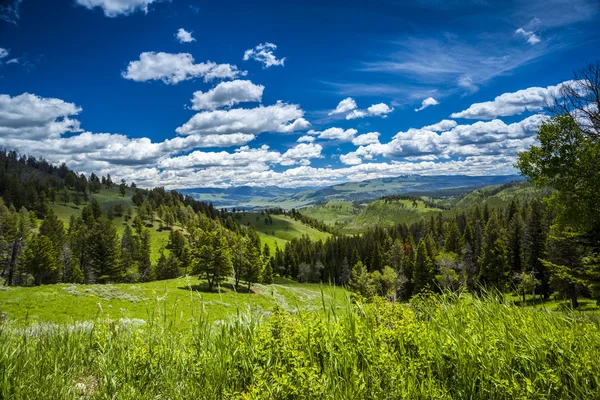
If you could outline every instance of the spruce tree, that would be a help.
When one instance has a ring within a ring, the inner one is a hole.
[[[24,252],[22,256],[22,264],[25,270],[34,276],[35,281],[35,285],[41,285],[42,283],[46,283],[46,279],[50,278],[52,280],[58,269],[58,256],[51,240],[47,236],[41,235],[36,235],[30,242],[27,249]]]
[[[433,263],[428,254],[426,245],[424,240],[421,240],[418,245],[414,267],[412,282],[413,286],[412,290],[414,294],[418,293],[429,287],[432,288],[434,280]]]
[[[479,277],[479,283],[487,287],[494,287],[502,291],[506,288],[509,273],[506,248],[502,238],[503,236],[495,214],[492,214],[489,219],[486,228],[482,255],[479,261],[480,266]]]
[[[119,248],[119,240],[116,229],[111,222],[105,216],[101,216],[95,225],[92,229],[89,242],[90,264],[94,271],[97,282],[101,283],[112,282],[117,282],[121,280],[123,276],[119,257],[120,253]]]

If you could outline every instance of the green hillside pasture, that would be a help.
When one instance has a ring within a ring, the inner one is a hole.
[[[454,212],[430,207],[426,206],[422,200],[416,200],[417,207],[413,207],[413,200],[394,200],[390,201],[378,200],[368,204],[366,208],[352,221],[345,226],[345,230],[350,231],[359,231],[378,226],[391,226],[395,224],[403,223],[410,224],[418,221],[423,218],[429,218],[436,215],[441,212],[445,216],[449,216],[454,214]]]
[[[516,200],[521,202],[528,201],[535,199],[540,199],[550,194],[549,190],[541,190],[537,189],[527,182],[523,182],[498,191],[501,187],[501,185],[488,186],[468,193],[457,202],[455,207],[458,209],[466,209],[478,206],[482,207],[486,204],[492,208],[505,207],[509,205],[511,201]]]
[[[148,321],[159,311],[173,323],[176,330],[188,327],[191,321],[197,320],[202,314],[211,321],[224,319],[239,312],[251,311],[266,314],[276,306],[289,311],[318,309],[324,300],[342,305],[346,293],[343,289],[315,284],[300,284],[284,279],[281,284],[263,285],[257,284],[252,287],[251,293],[247,293],[246,287],[242,285],[239,293],[235,291],[232,282],[226,282],[217,290],[209,293],[206,281],[190,276],[169,280],[132,284],[90,285],[58,284],[35,287],[0,287],[0,313],[20,326],[35,324],[69,324],[85,321],[92,321],[98,318],[110,318],[116,320],[124,318]]]
[[[288,312],[276,310],[266,319],[255,313],[242,313],[218,324],[210,324],[200,317],[186,330],[171,332],[172,317],[156,318],[145,323],[137,320],[101,318],[94,323],[52,327],[39,325],[23,329],[9,322],[0,322],[0,398],[21,399],[243,399],[556,399],[596,399],[600,390],[600,325],[589,316],[566,312],[549,312],[517,307],[493,298],[482,299],[448,295],[416,298],[409,304],[379,302],[365,306],[348,304],[342,308],[328,306],[325,300],[320,312]],[[168,308],[157,300],[159,310]]]
[[[302,214],[334,227],[342,227],[354,219],[361,211],[364,207],[355,205],[353,202],[330,202],[325,204],[304,208],[299,210]]]
[[[307,235],[314,241],[325,240],[331,235],[315,229],[289,217],[281,215],[271,215],[273,222],[272,224],[265,223],[266,214],[262,215],[258,212],[248,212],[244,215],[241,213],[236,214],[236,218],[242,226],[246,226],[250,225],[254,227],[258,233],[263,243],[268,245],[273,252],[276,245],[282,250],[288,241]]]

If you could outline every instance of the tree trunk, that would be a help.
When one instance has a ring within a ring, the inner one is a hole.
[[[579,307],[577,293],[574,287],[571,287],[571,289],[569,292],[569,296],[571,303],[572,309],[576,309]]]
[[[15,273],[17,259],[20,246],[21,238],[18,239],[14,241],[11,254],[11,260],[10,260],[8,276],[6,283],[7,286],[12,286],[14,277],[14,271]]]

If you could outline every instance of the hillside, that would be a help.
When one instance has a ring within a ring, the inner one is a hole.
[[[235,219],[243,226],[252,226],[258,233],[263,244],[268,244],[273,253],[276,246],[283,250],[286,243],[295,238],[307,235],[312,240],[326,240],[331,234],[319,231],[309,226],[305,225],[301,222],[285,215],[270,215],[272,222],[265,221],[267,214],[258,212],[247,212],[245,213],[236,213]]]
[[[429,218],[441,213],[445,216],[454,214],[453,212],[434,207],[419,199],[410,200],[404,199],[397,199],[391,200],[381,199],[370,203],[353,219],[344,226],[344,231],[360,231],[378,226],[386,227],[401,223],[411,224],[425,218]]]
[[[376,199],[383,196],[405,194],[409,193],[417,195],[422,192],[428,193],[446,189],[462,189],[460,193],[493,184],[501,184],[511,181],[523,179],[518,176],[431,176],[406,175],[396,177],[367,180],[359,182],[350,182],[318,189],[306,188],[287,189],[269,187],[263,188],[244,187],[221,189],[215,188],[193,189],[187,189],[182,192],[188,194],[198,200],[210,202],[219,207],[267,208],[278,207],[288,209],[333,202],[359,202]]]
[[[525,201],[529,201],[535,199],[540,199],[548,195],[551,191],[547,190],[541,190],[534,188],[529,182],[514,182],[501,185],[494,185],[475,190],[459,198],[453,206],[458,209],[465,209],[472,208],[478,205],[481,207],[487,204],[489,208],[503,207],[507,206],[512,200]]]
[[[327,203],[304,208],[300,210],[302,214],[320,221],[335,227],[343,227],[354,219],[358,215],[359,215],[364,206],[351,202],[329,202]]]

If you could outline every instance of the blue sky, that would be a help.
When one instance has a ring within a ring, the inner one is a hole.
[[[213,2],[190,0],[0,0],[0,145],[69,165],[80,172],[105,173],[135,181],[142,186],[190,187],[244,185],[310,186],[406,174],[511,174],[516,153],[535,143],[535,131],[544,118],[543,107],[578,68],[597,60],[600,47],[600,8],[598,1],[417,1],[413,2],[379,1],[363,2],[341,1],[227,1]]]

